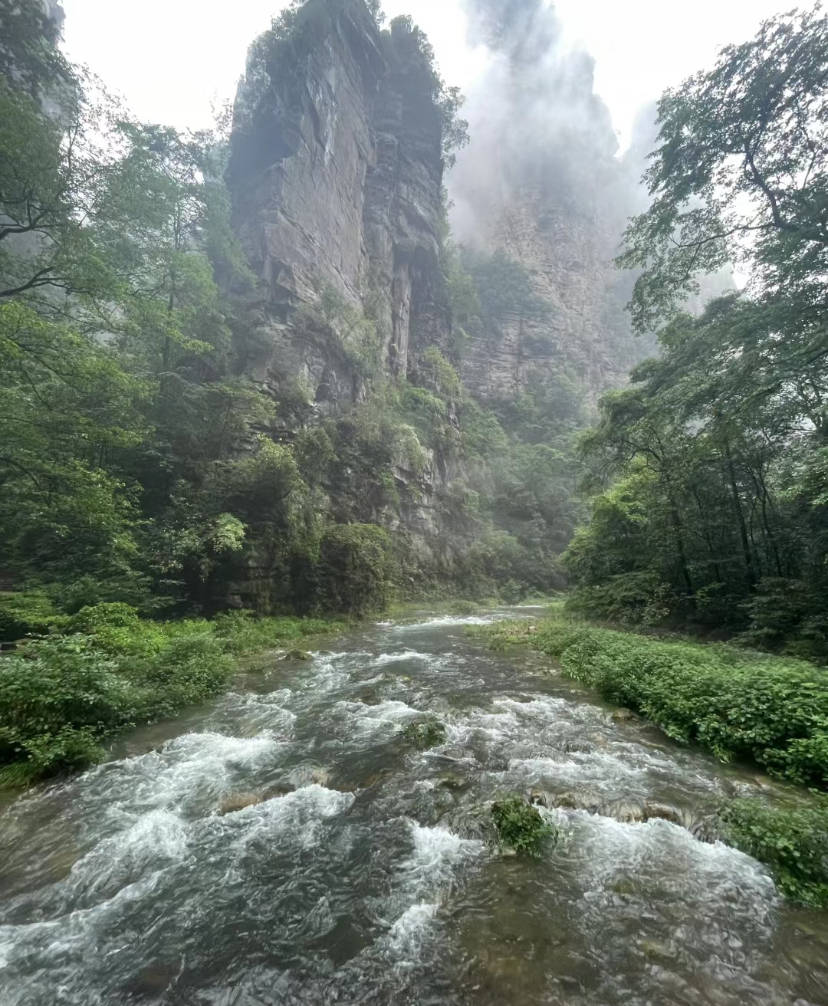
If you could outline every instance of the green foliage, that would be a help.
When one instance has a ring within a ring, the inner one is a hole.
[[[422,375],[434,389],[436,394],[447,400],[458,400],[461,390],[461,381],[456,369],[436,346],[429,346],[424,353],[421,362]]]
[[[421,720],[410,723],[404,728],[401,734],[404,740],[421,750],[426,750],[445,743],[446,737],[446,727],[438,720],[432,718],[425,720]]]
[[[31,590],[20,592],[0,593],[0,641],[12,642],[31,635],[43,635],[65,623],[65,617],[58,612],[51,597],[43,591]]]
[[[761,347],[766,341],[783,344],[770,330],[778,321],[755,304],[728,298],[712,303],[700,318],[679,317],[662,333],[663,355],[633,371],[633,387],[602,400],[600,424],[581,441],[592,490],[599,489],[592,502],[592,522],[575,536],[565,561],[578,588],[581,609],[602,617],[618,617],[619,603],[630,607],[629,620],[672,621],[700,627],[715,626],[742,633],[749,642],[825,660],[828,655],[825,596],[828,543],[828,510],[822,502],[822,454],[826,433],[819,389],[826,379],[824,358],[812,357],[792,383]],[[614,475],[619,481],[606,489],[607,478]]]
[[[520,797],[516,796],[493,803],[491,810],[492,816],[500,844],[513,850],[518,853],[536,857],[540,856],[543,840],[556,836],[556,830],[544,821],[538,809]]]
[[[666,92],[659,104],[660,144],[645,178],[654,201],[647,213],[635,219],[626,234],[627,250],[620,260],[624,267],[645,269],[635,286],[633,318],[642,330],[667,319],[686,293],[698,290],[697,277],[735,261],[748,262],[767,306],[784,301],[798,316],[805,306],[824,315],[824,302],[820,293],[826,264],[825,191],[828,168],[828,146],[822,106],[828,61],[828,19],[818,6],[809,11],[791,12],[763,22],[754,40],[724,48],[714,69],[694,75],[679,88]]]
[[[22,4],[15,0],[0,0],[0,37],[4,38],[0,52],[0,76],[8,80],[19,80],[26,90],[34,96],[55,87],[56,83],[68,83],[71,76],[70,71],[57,48],[58,34],[57,23],[49,20],[44,4]]]
[[[372,524],[329,525],[324,532],[320,544],[318,565],[315,571],[320,596],[325,610],[360,616],[383,609],[388,603],[391,585],[391,559],[390,540],[386,530]]]
[[[523,265],[510,257],[501,248],[491,255],[484,255],[463,249],[461,259],[463,267],[473,279],[477,302],[480,308],[480,316],[491,336],[496,338],[506,323],[525,321],[541,322],[549,318],[551,310],[550,305],[535,293],[531,275]],[[475,302],[469,298],[469,308]]]
[[[467,122],[458,115],[464,100],[458,88],[448,86],[437,71],[434,50],[424,33],[413,22],[411,16],[398,16],[392,20],[384,36],[406,78],[406,94],[421,94],[435,104],[444,163],[449,167],[454,164],[454,152],[468,142]]]
[[[604,398],[599,426],[582,442],[595,498],[592,524],[577,535],[566,560],[577,584],[581,611],[614,618],[625,608],[630,620],[666,621],[739,633],[745,641],[822,661],[828,659],[828,515],[825,472],[826,420],[824,390],[828,376],[824,282],[828,251],[824,195],[828,165],[828,139],[822,110],[828,60],[828,18],[817,8],[764,21],[754,40],[724,49],[715,67],[665,94],[659,106],[660,143],[646,177],[653,199],[650,209],[630,224],[621,265],[640,270],[631,307],[637,328],[660,327],[661,357],[635,369],[632,388]],[[745,293],[713,301],[699,318],[675,314],[676,305],[698,288],[699,276],[735,262],[750,276]],[[610,477],[621,480],[607,491]]]
[[[333,334],[343,355],[365,379],[376,375],[383,361],[381,355],[382,341],[381,334],[375,321],[365,315],[360,308],[349,302],[332,286],[324,284],[319,292],[316,304],[302,309],[301,314],[313,324],[320,325]]]
[[[730,843],[769,866],[782,893],[793,900],[815,908],[828,908],[828,800],[814,798],[810,806],[794,807],[773,807],[755,800],[739,799],[727,805],[720,814],[725,838]]]
[[[531,637],[532,645],[559,661],[564,673],[598,690],[606,699],[640,712],[678,742],[699,744],[724,760],[740,758],[753,760],[774,774],[799,783],[828,789],[828,682],[823,673],[804,661],[763,656],[727,646],[680,642],[665,642],[559,619],[542,623]]]
[[[556,612],[535,627],[524,620],[478,629],[497,650],[513,644],[530,645],[558,661],[565,674],[596,689],[609,701],[631,708],[658,724],[674,740],[704,746],[722,759],[751,759],[792,782],[828,789],[828,685],[823,674],[806,663],[749,653],[731,647],[682,642],[667,642],[594,627]],[[812,791],[805,800],[777,805],[749,799],[735,799],[720,811],[722,838],[769,866],[783,894],[812,907],[828,906],[828,797]]]
[[[28,643],[3,659],[0,677],[0,779],[6,783],[22,783],[61,772],[84,768],[104,757],[103,741],[126,727],[175,715],[186,707],[220,693],[226,687],[234,667],[234,656],[280,647],[339,626],[334,622],[315,619],[281,618],[256,619],[250,612],[232,612],[213,620],[185,620],[166,623],[142,621],[128,604],[104,603],[82,609],[66,624],[67,635],[54,635]]]

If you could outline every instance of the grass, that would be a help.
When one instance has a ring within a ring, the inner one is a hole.
[[[13,653],[0,659],[0,786],[19,787],[43,778],[88,767],[104,757],[103,742],[121,731],[176,715],[185,708],[224,692],[245,655],[291,646],[310,636],[344,627],[341,621],[284,617],[256,618],[249,613],[233,612],[212,619],[186,619],[164,623],[143,620],[126,604],[102,604],[85,608],[67,619],[60,632],[29,640]]]

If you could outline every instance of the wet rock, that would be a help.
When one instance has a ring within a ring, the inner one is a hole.
[[[328,769],[320,767],[313,769],[310,774],[311,783],[321,786],[326,787],[330,781],[330,773]]]
[[[623,723],[636,721],[639,717],[631,710],[623,707],[613,711],[610,715],[611,720],[616,723]]]
[[[648,961],[669,966],[673,964],[675,959],[675,949],[668,943],[650,939],[640,940],[638,946]]]
[[[266,799],[262,793],[240,792],[229,795],[222,800],[219,807],[219,813],[223,816],[229,814],[238,812],[248,807],[260,804]]]
[[[710,815],[693,824],[689,829],[692,836],[699,841],[711,844],[719,840],[721,836],[719,822],[716,815]]]
[[[684,824],[681,813],[677,808],[666,805],[654,803],[646,803],[642,810],[642,816],[644,821],[648,821],[652,819],[662,819],[681,826]]]
[[[614,893],[621,896],[633,896],[637,893],[637,889],[634,879],[627,877],[622,877],[613,882],[610,889]]]
[[[469,788],[470,782],[458,774],[452,773],[447,773],[439,778],[437,785],[441,788],[457,792],[462,791]]]
[[[294,767],[289,774],[288,778],[289,782],[296,789],[312,785],[317,785],[329,788],[330,776],[330,771],[326,768],[321,766],[310,764],[305,764]]]
[[[314,658],[311,653],[307,651],[299,649],[292,649],[285,653],[284,659],[287,660],[310,661]]]
[[[560,750],[565,753],[588,753],[593,750],[593,745],[586,741],[565,741],[560,745]]]
[[[393,771],[387,769],[383,769],[369,774],[361,780],[359,788],[368,789],[382,784],[389,776],[393,775]]]
[[[286,796],[295,791],[293,786],[289,784],[281,784],[268,788],[266,795],[266,799],[273,799]]]
[[[529,803],[536,806],[541,806],[547,808],[549,805],[547,794],[539,790],[534,789],[530,791],[528,798]]]
[[[644,808],[639,804],[631,801],[620,800],[604,805],[601,813],[623,823],[636,823],[644,821]]]
[[[173,984],[180,969],[180,962],[165,964],[156,964],[148,966],[142,970],[129,982],[128,989],[130,996],[130,1001],[134,997],[147,998],[160,996]]]

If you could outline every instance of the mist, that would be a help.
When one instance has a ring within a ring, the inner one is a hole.
[[[460,241],[486,246],[495,241],[499,215],[520,195],[529,190],[549,208],[593,220],[599,212],[613,230],[620,231],[624,219],[642,203],[637,191],[640,146],[636,146],[635,162],[623,169],[617,157],[619,146],[609,110],[594,89],[595,60],[585,51],[568,44],[562,23],[554,8],[538,0],[510,0],[505,4],[484,0],[463,0],[469,18],[468,41],[471,46],[485,45],[488,58],[485,68],[469,88],[464,113],[469,122],[470,143],[459,155],[449,179],[453,228]]]

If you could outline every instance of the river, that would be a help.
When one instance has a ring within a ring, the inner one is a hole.
[[[828,914],[794,909],[780,899],[766,870],[751,858],[707,838],[710,814],[730,796],[761,791],[770,781],[675,745],[639,721],[622,719],[588,692],[556,675],[538,654],[494,654],[465,632],[466,625],[529,611],[511,609],[471,618],[437,617],[368,626],[331,641],[309,661],[273,660],[240,678],[231,694],[174,722],[136,731],[113,750],[111,760],[77,777],[35,789],[7,805],[0,815],[0,1003],[7,1006],[124,1006],[128,1004],[247,1006],[270,1004],[476,1004],[513,1006],[826,1006],[828,1002]],[[489,805],[508,793],[533,794],[562,832],[537,860],[501,855],[491,840]],[[444,744],[419,751],[402,731],[424,714],[435,715],[447,726]]]

